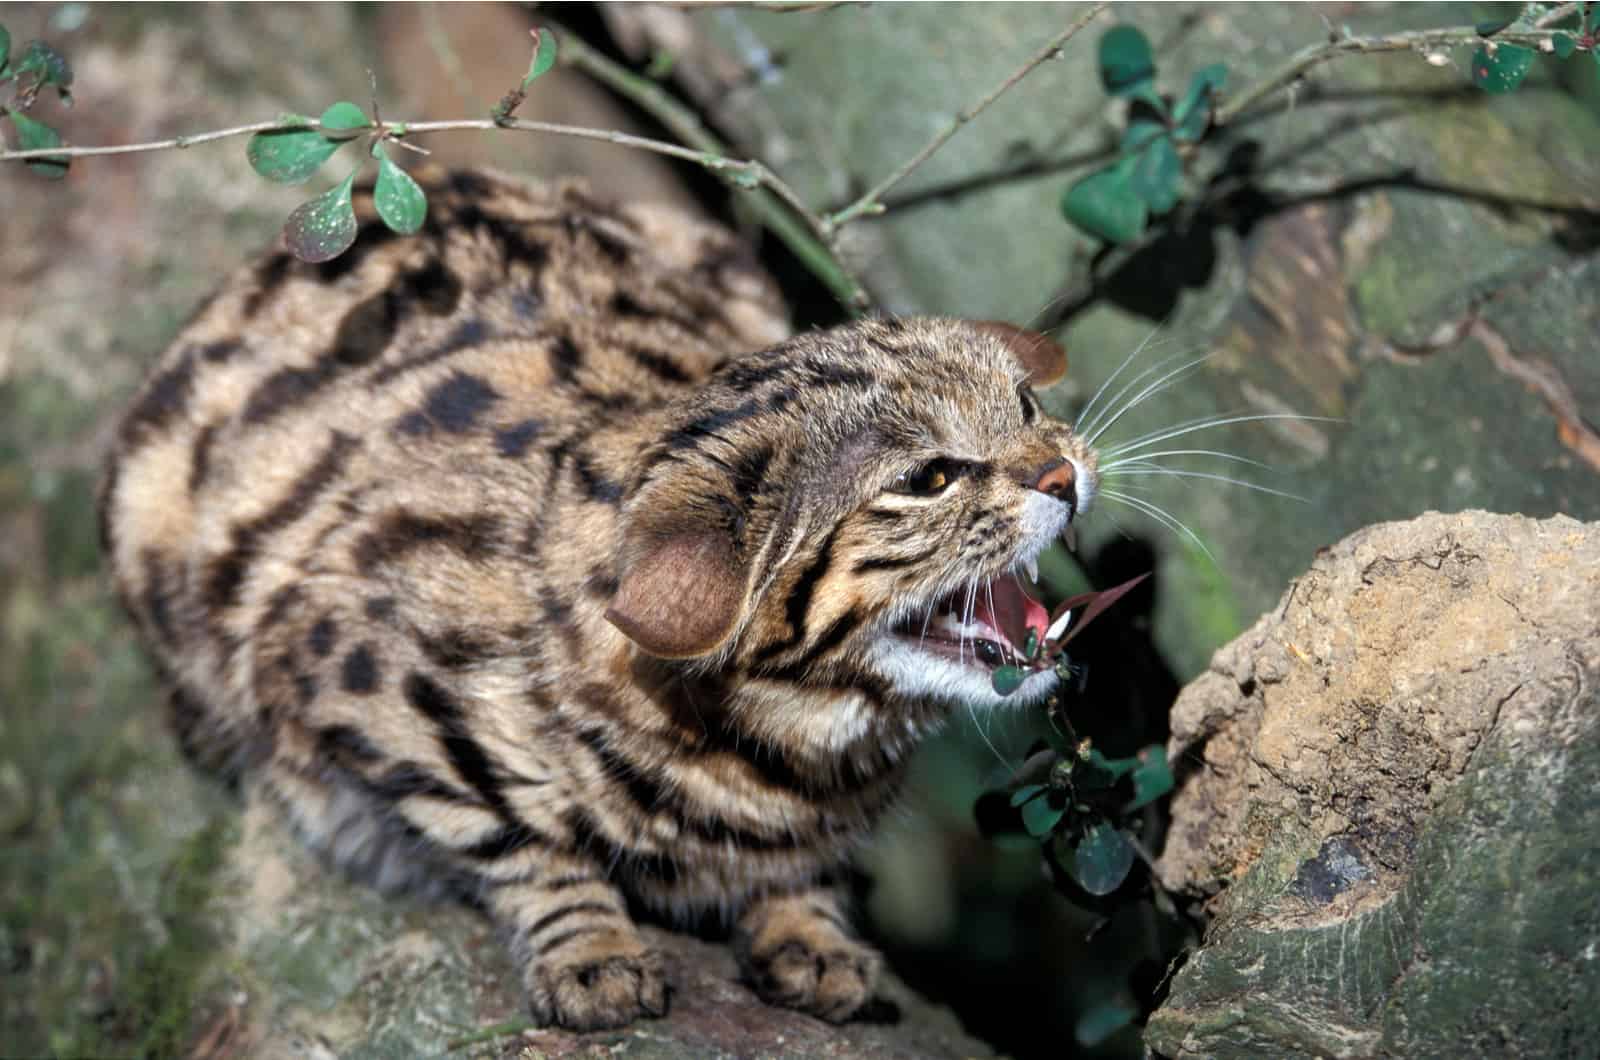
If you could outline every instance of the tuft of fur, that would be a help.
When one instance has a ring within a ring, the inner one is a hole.
[[[791,337],[776,290],[730,233],[653,207],[601,203],[576,184],[543,189],[482,172],[429,175],[430,217],[416,237],[395,237],[374,218],[370,189],[356,195],[361,234],[343,258],[311,266],[274,249],[228,279],[165,352],[123,421],[102,495],[103,540],[122,595],[174,690],[172,719],[185,749],[279,804],[309,843],[344,868],[384,885],[465,889],[504,929],[538,1019],[577,1028],[612,1027],[666,1010],[662,959],[642,944],[628,909],[727,916],[749,980],[768,1000],[843,1020],[869,998],[880,959],[852,935],[836,885],[849,855],[899,789],[906,754],[958,701],[999,702],[975,667],[929,655],[899,630],[963,587],[1020,568],[1068,525],[1074,506],[1032,488],[1044,469],[1070,459],[1088,496],[1095,455],[1033,402],[1027,383],[1060,373],[1059,349],[1014,328],[941,319],[877,320]],[[909,495],[894,484],[935,459],[961,471],[939,496]],[[1038,699],[1050,690],[1043,674],[1012,699]]]

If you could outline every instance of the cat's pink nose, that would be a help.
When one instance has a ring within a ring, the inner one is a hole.
[[[1074,501],[1075,471],[1074,466],[1070,461],[1059,460],[1045,466],[1034,485],[1035,489],[1070,503]]]

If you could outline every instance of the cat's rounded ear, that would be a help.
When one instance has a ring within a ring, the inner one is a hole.
[[[1004,342],[1017,360],[1028,371],[1028,382],[1035,387],[1049,387],[1064,377],[1067,370],[1067,357],[1063,347],[1048,336],[1022,328],[1004,321],[987,320],[974,322],[974,326]]]
[[[673,659],[704,656],[718,649],[734,631],[744,606],[746,580],[727,531],[713,527],[698,527],[645,535],[648,539],[627,551],[619,586],[604,617],[650,655]]]

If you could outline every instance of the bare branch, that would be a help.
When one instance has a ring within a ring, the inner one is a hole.
[[[948,125],[914,155],[854,202],[822,219],[820,234],[829,239],[844,225],[862,215],[883,213],[880,197],[908,176],[936,152],[964,126],[1045,61],[1056,56],[1067,42],[1107,7],[1108,3],[1097,3],[1081,14],[1066,28],[981,99],[955,115]]]
[[[1473,26],[1410,31],[1367,38],[1339,33],[1329,40],[1300,49],[1276,68],[1217,108],[1214,118],[1216,126],[1226,125],[1255,103],[1296,81],[1312,68],[1344,55],[1439,49],[1481,43],[1484,39]],[[1508,29],[1492,35],[1495,43],[1520,45],[1546,50],[1552,47],[1556,30],[1546,28],[1578,11],[1578,3],[1565,3],[1554,8],[1539,19],[1534,30]]]

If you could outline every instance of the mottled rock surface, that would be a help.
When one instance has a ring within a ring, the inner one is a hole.
[[[1147,1027],[1147,1042],[1168,1057],[1593,1056],[1600,1045],[1600,622],[1600,524],[1471,512],[1376,525],[1326,549],[1269,614],[1215,656],[1208,672],[1186,687],[1175,706],[1169,755],[1187,772],[1172,804],[1173,823],[1158,869],[1167,888],[1193,895],[1213,895],[1207,940],[1174,977],[1169,999]]]

